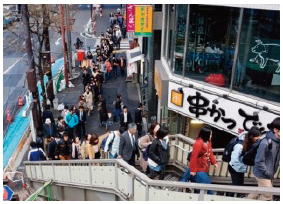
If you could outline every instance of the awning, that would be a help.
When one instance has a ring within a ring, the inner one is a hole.
[[[127,59],[128,63],[132,63],[138,61],[138,60],[142,60],[144,58],[141,52],[141,51],[140,47],[136,47],[136,48],[129,50],[126,52]]]

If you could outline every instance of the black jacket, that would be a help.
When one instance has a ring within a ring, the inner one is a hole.
[[[120,115],[120,125],[122,126],[124,122],[124,113],[123,111]],[[132,118],[130,113],[129,112],[128,110],[127,115],[127,123],[131,123],[132,122]]]
[[[67,156],[71,156],[71,152],[72,144],[70,140],[66,142],[65,143],[64,139],[61,139],[58,143],[58,144],[55,151],[58,152],[59,155]]]
[[[87,118],[86,115],[86,111],[83,111],[82,117],[82,121],[85,122],[86,122]],[[81,121],[80,118],[80,111],[78,110],[77,109],[76,113],[78,117],[79,121]]]
[[[52,112],[50,110],[47,110],[43,111],[43,123],[45,123],[45,122],[48,117],[51,121],[51,123],[55,123],[55,122]]]
[[[106,109],[102,109],[99,111],[100,119],[101,123],[102,121],[106,121],[110,118],[108,118],[108,113]]]
[[[142,110],[136,109],[135,112],[135,123],[140,123],[141,125],[142,121]]]
[[[54,139],[53,138],[49,145],[48,152],[49,152],[48,154],[48,158],[53,159],[51,160],[56,160],[55,156],[58,156],[58,153],[56,152],[57,144],[56,140]]]
[[[148,157],[152,160],[159,165],[167,164],[169,162],[170,154],[169,145],[167,142],[167,149],[164,148],[161,143],[159,139],[155,138],[152,143],[150,147],[149,148],[149,153]]]
[[[86,85],[90,82],[90,76],[87,72],[87,74],[84,74],[82,75],[83,79],[83,85],[87,86]]]
[[[51,136],[50,134],[50,126],[46,124],[43,125],[44,138],[45,137],[46,138],[50,135],[50,136],[54,137],[57,133],[57,126],[55,124],[51,123],[51,127],[53,132],[52,134]]]

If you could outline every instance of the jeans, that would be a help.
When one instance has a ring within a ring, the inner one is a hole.
[[[106,76],[106,80],[108,80],[110,77],[110,72],[107,72],[105,78]]]
[[[204,172],[196,172],[196,175],[195,176],[191,176],[190,173],[190,169],[188,168],[184,173],[180,181],[183,182],[188,182],[190,180],[193,182],[200,183],[211,184],[210,177],[209,179],[208,173]],[[209,194],[213,195],[214,193],[213,191],[209,190],[208,189],[207,194]]]
[[[230,164],[228,166],[228,170],[231,176],[232,181],[232,185],[239,186],[243,186],[244,184],[244,173],[239,173],[234,170]],[[233,197],[234,197],[234,193],[230,192],[226,195]],[[236,194],[239,195],[241,194]]]
[[[119,116],[120,118],[121,108],[115,108],[114,111],[114,121],[118,120]]]
[[[103,81],[106,81],[106,72],[101,72],[103,77]]]
[[[117,66],[113,66],[113,71],[115,79],[117,76]]]
[[[116,152],[115,155],[112,155],[109,151],[109,159],[115,159],[119,156],[118,155]]]

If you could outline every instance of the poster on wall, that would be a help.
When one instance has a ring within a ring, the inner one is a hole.
[[[253,125],[257,126],[263,131],[268,131],[267,124],[272,122],[276,117],[279,117],[279,115],[249,106],[239,102],[227,99],[192,88],[182,86],[173,82],[169,82],[168,108],[174,111],[189,117],[192,118],[196,118],[208,124],[217,128],[222,129],[235,135],[237,135],[242,130],[248,131]],[[183,103],[180,107],[178,102],[177,104],[172,103],[171,99],[177,96],[172,96],[176,91],[174,90],[180,90],[181,87],[183,91]]]
[[[127,77],[132,77],[133,73],[137,73],[137,62],[133,62],[135,63],[128,63],[127,70]]]
[[[134,32],[135,30],[135,4],[127,4],[126,7],[126,26],[127,32]]]
[[[148,37],[152,36],[152,32],[153,16],[153,9],[152,5],[135,5],[135,36],[141,36]]]

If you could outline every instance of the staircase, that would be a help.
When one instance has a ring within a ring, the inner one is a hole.
[[[120,49],[116,49],[114,46],[114,51],[113,51],[114,53],[121,52],[127,50],[131,49],[130,48],[129,41],[126,37],[126,39],[122,39],[120,43]],[[94,49],[96,49],[97,46],[100,46],[100,43],[101,37],[97,37],[94,45]]]

